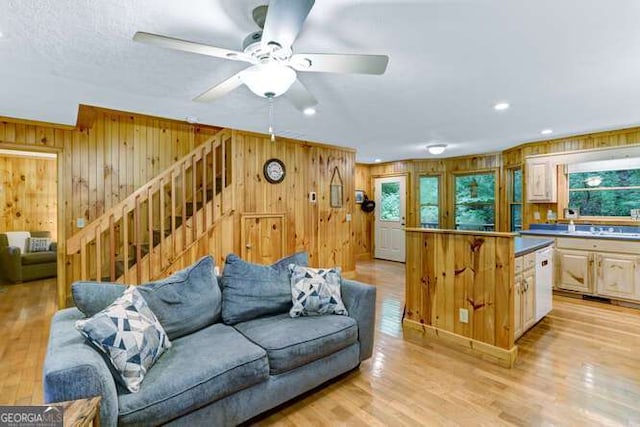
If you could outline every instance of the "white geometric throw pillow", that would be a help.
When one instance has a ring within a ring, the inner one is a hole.
[[[27,252],[41,252],[48,251],[51,244],[51,238],[41,238],[29,237],[27,241]]]
[[[75,325],[79,332],[83,335],[97,348],[104,353],[118,374],[120,382],[130,391],[134,393],[139,391],[142,382],[147,372],[165,350],[171,347],[170,341],[158,320],[140,293],[135,287],[131,286],[117,299],[110,305],[90,318],[78,320]]]
[[[339,268],[321,269],[310,268],[292,264],[288,266],[291,273],[291,286],[293,307],[290,310],[290,317],[308,316],[329,314],[348,315],[347,310],[342,301],[340,289],[341,277]]]

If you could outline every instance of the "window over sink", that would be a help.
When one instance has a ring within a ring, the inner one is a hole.
[[[631,209],[640,209],[640,158],[626,158],[622,159],[608,160],[569,164],[567,168],[568,194],[568,207],[574,209],[579,208],[581,216],[592,217],[631,217]]]

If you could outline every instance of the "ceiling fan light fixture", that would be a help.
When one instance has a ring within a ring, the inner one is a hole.
[[[252,92],[261,97],[277,97],[285,93],[295,81],[297,76],[295,71],[291,68],[285,65],[275,62],[267,62],[269,63],[258,64],[248,69],[242,73],[242,81]]]
[[[497,111],[504,111],[510,108],[510,104],[507,102],[500,102],[494,105],[494,109]]]
[[[434,144],[427,146],[427,148],[428,152],[433,155],[438,155],[442,154],[445,150],[447,146],[446,144]]]

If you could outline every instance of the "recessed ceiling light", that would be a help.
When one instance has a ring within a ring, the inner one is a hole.
[[[494,109],[497,111],[502,111],[506,110],[510,108],[510,104],[506,102],[501,102],[494,105]]]
[[[379,163],[383,161],[380,159],[375,159],[375,162],[378,163]]]
[[[551,129],[545,129],[541,131],[541,134],[544,135],[549,135],[553,133],[553,130]]]
[[[0,32],[0,37],[1,39],[4,35],[1,30]]]
[[[430,153],[434,155],[438,155],[442,154],[445,150],[447,146],[446,144],[435,144],[427,146],[427,149]]]
[[[309,107],[304,109],[303,113],[308,116],[311,116],[316,114],[316,109],[312,107]]]
[[[198,117],[194,116],[187,116],[185,119],[185,121],[191,124],[199,123],[198,122]]]

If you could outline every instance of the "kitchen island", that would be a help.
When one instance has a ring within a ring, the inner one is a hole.
[[[519,239],[515,233],[485,232],[412,228],[407,228],[406,307],[403,323],[406,338],[418,341],[438,340],[455,346],[465,351],[508,367],[513,366],[517,356],[515,341],[519,335],[535,323],[536,313],[536,292],[537,282],[535,276],[536,252],[546,250],[548,271],[552,268],[552,239]],[[551,285],[549,276],[548,297],[550,311]]]

